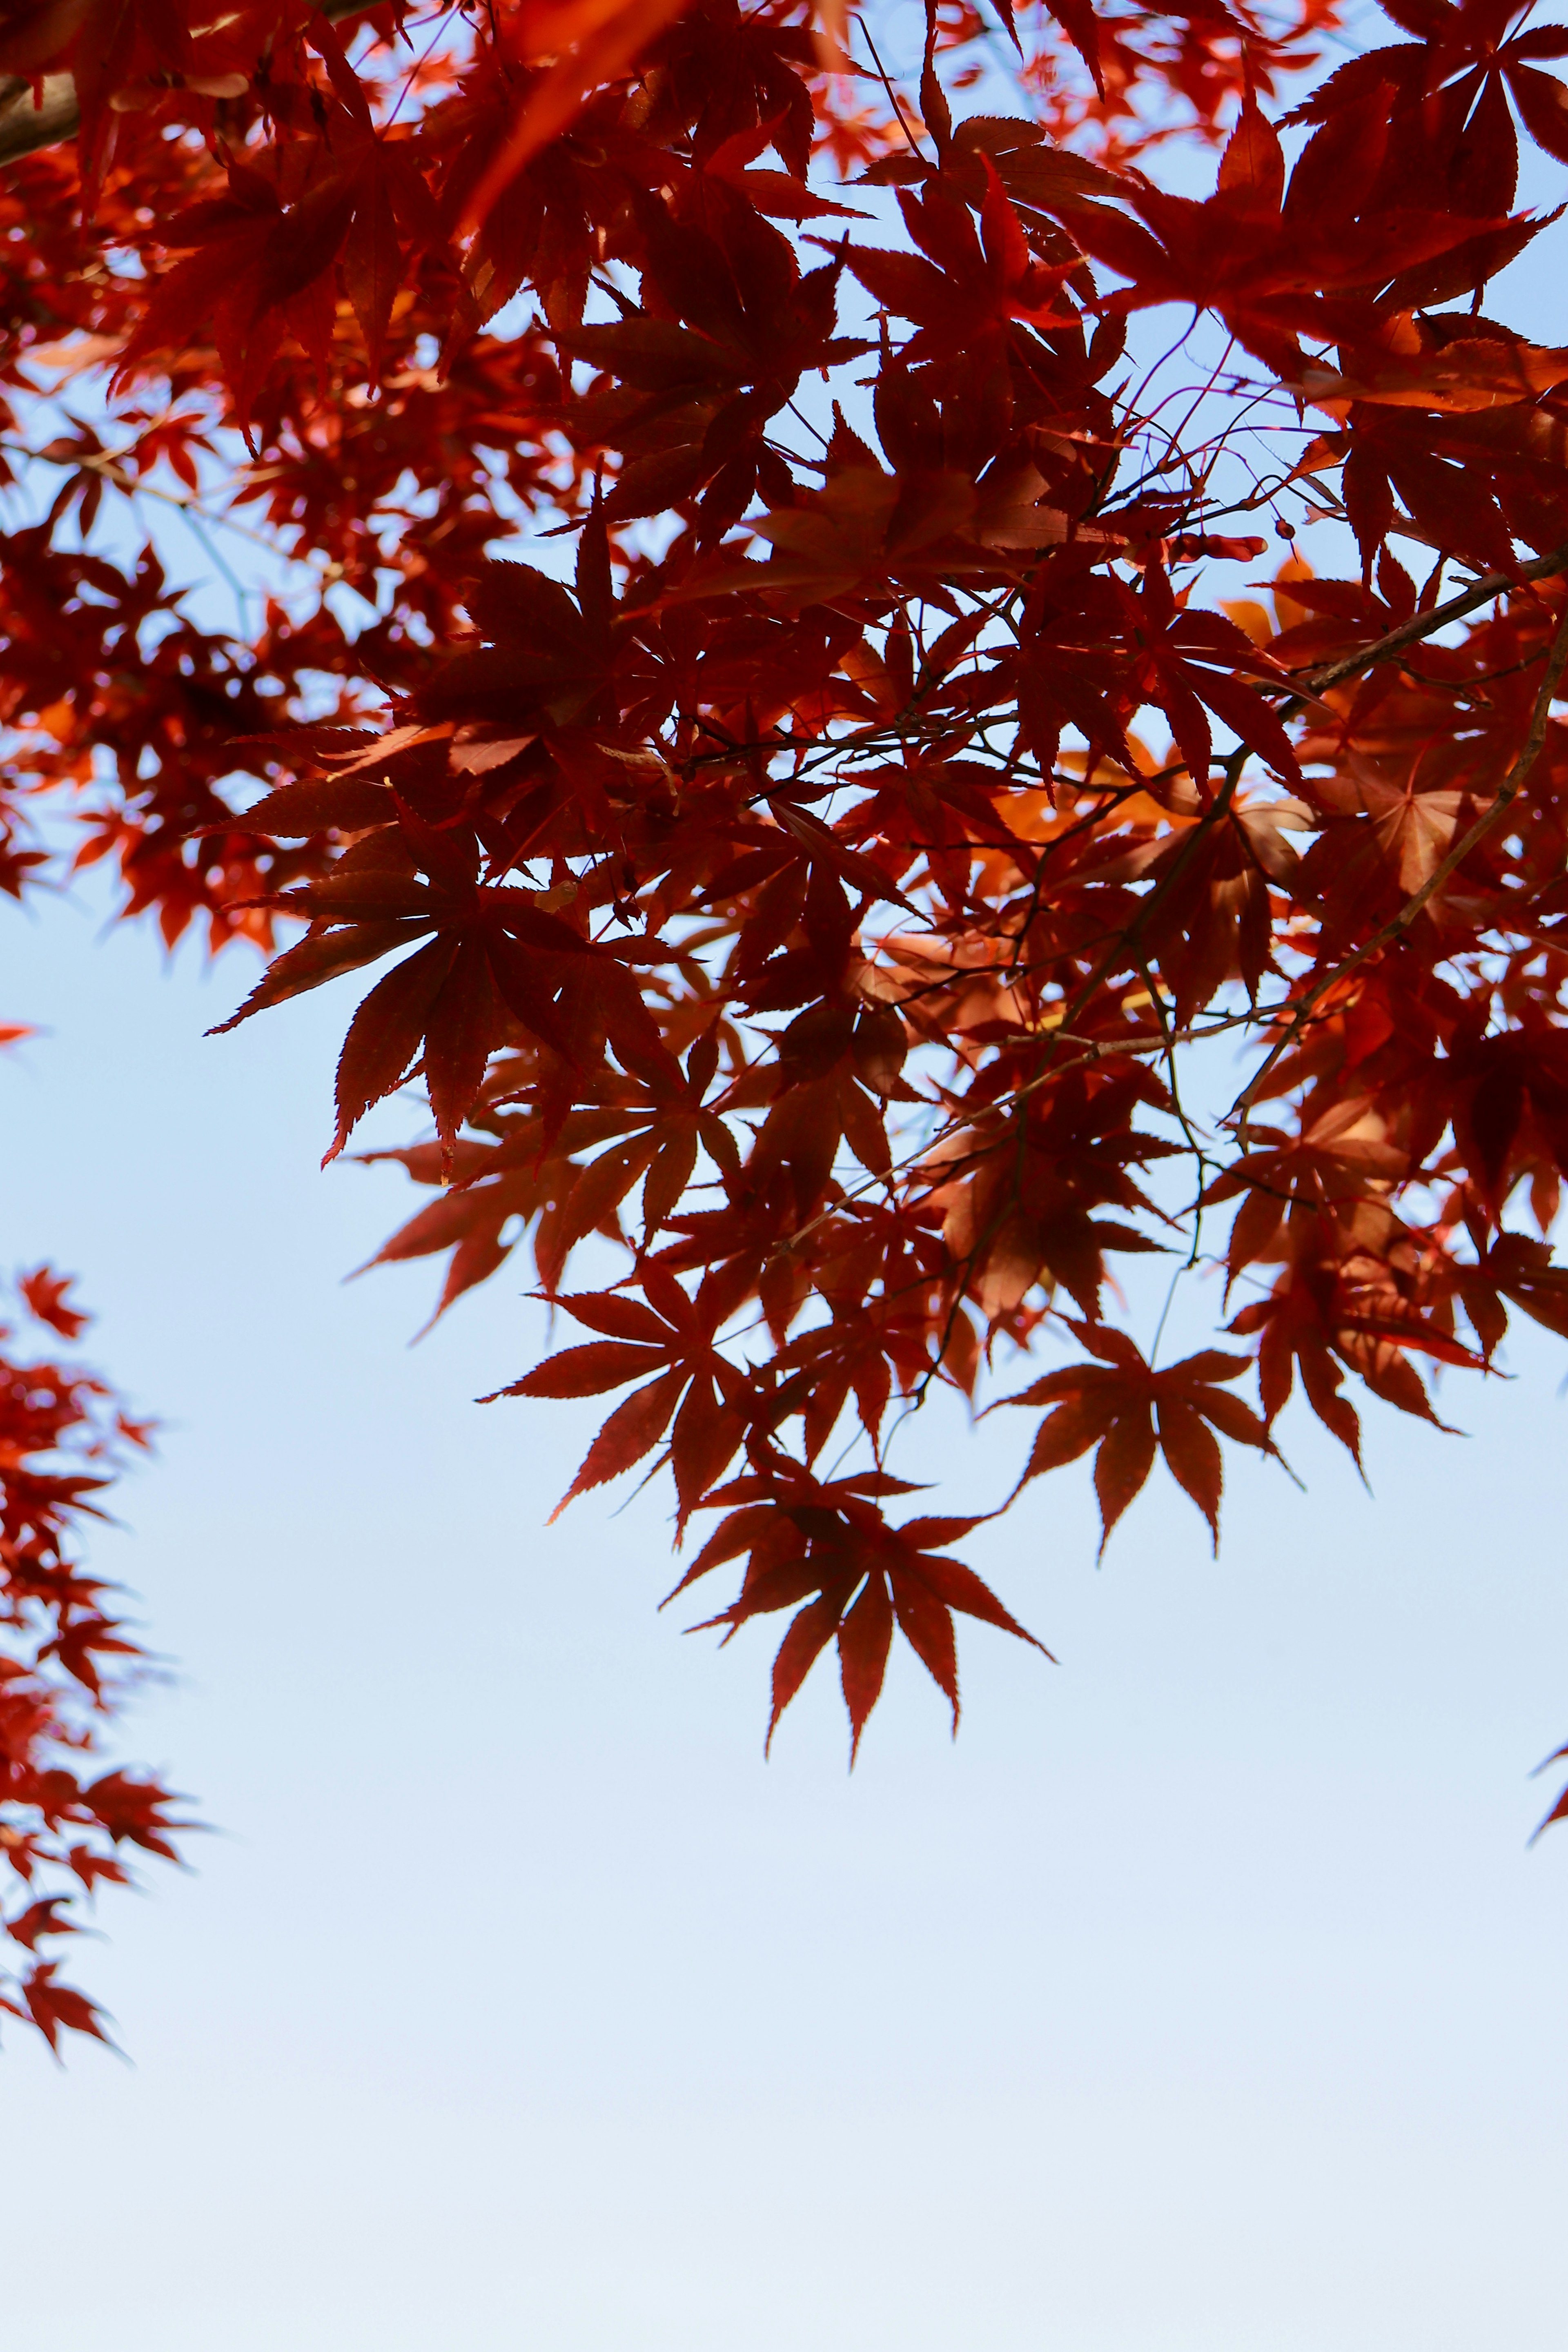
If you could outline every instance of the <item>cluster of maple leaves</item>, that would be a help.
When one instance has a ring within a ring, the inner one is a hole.
[[[1293,1390],[1360,1461],[1359,1395],[1435,1420],[1423,1365],[1489,1368],[1515,1310],[1568,1336],[1568,1277],[1550,1251],[1568,1143],[1568,736],[1554,713],[1568,650],[1568,360],[1488,314],[1487,284],[1557,218],[1516,208],[1520,132],[1568,163],[1568,34],[1508,0],[1384,0],[1403,37],[1320,71],[1332,0],[1266,25],[1243,0],[1163,8],[1061,0],[1031,28],[934,0],[916,54],[889,60],[878,11],[802,0],[516,0],[425,16],[260,0],[215,18],[180,0],[21,0],[1,16],[0,463],[24,508],[0,543],[0,883],[20,894],[49,870],[37,814],[122,877],[124,909],[272,955],[237,1021],[357,971],[371,982],[346,1030],[329,1159],[388,1095],[422,1088],[435,1131],[394,1155],[433,1197],[379,1255],[447,1258],[437,1313],[526,1248],[539,1286],[586,1335],[520,1374],[507,1397],[616,1399],[565,1496],[668,1464],[679,1536],[718,1515],[676,1589],[743,1560],[719,1627],[779,1615],[771,1729],[821,1653],[835,1646],[857,1746],[900,1631],[958,1714],[954,1614],[1032,1639],[950,1549],[978,1519],[909,1515],[890,1434],[935,1388],[1035,1412],[1020,1484],[1089,1453],[1107,1536],[1162,1456],[1216,1535],[1226,1445],[1269,1454]],[[1221,1274],[1227,1343],[1163,1367],[1135,1343],[1107,1256],[1159,1250]],[[1199,1116],[1184,1076],[1215,1038],[1251,1056],[1229,1113]],[[232,633],[170,571],[182,530],[235,589]]]
[[[0,1863],[22,1898],[0,1907],[0,2011],[35,2026],[55,2049],[64,2030],[105,2039],[97,2005],[58,1978],[60,1939],[79,1931],[75,1901],[101,1884],[127,1883],[126,1849],[175,1858],[170,1792],[151,1779],[117,1769],[96,1770],[101,1724],[117,1707],[143,1653],[117,1612],[114,1595],[85,1569],[79,1555],[83,1519],[101,1516],[96,1501],[128,1449],[146,1447],[150,1429],[128,1417],[103,1383],[79,1365],[40,1360],[16,1329],[0,1327]],[[68,1284],[42,1267],[18,1279],[16,1302],[29,1324],[69,1343],[78,1339],[89,1318],[69,1303]]]

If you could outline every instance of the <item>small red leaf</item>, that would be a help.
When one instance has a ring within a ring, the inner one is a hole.
[[[386,973],[361,1003],[350,1026],[338,1066],[336,1084],[337,1127],[322,1166],[340,1155],[353,1129],[366,1110],[399,1087],[418,1053],[432,1011],[451,967],[454,953],[450,942],[437,939]]]
[[[1115,1524],[1145,1483],[1152,1466],[1155,1451],[1155,1433],[1147,1405],[1132,1410],[1117,1422],[1102,1442],[1095,1461],[1094,1481],[1102,1519],[1101,1553]]]
[[[772,1675],[772,1706],[764,1749],[767,1754],[781,1715],[795,1696],[821,1652],[832,1639],[839,1625],[839,1604],[826,1595],[820,1595],[799,1612],[788,1628],[774,1659]]]
[[[689,1375],[679,1367],[637,1391],[616,1409],[597,1435],[568,1490],[550,1516],[551,1525],[578,1495],[623,1473],[652,1450],[665,1432]]]
[[[544,1361],[495,1395],[563,1399],[599,1394],[658,1370],[664,1360],[664,1351],[616,1341],[602,1341],[565,1349]]]
[[[851,1765],[855,1762],[864,1727],[880,1695],[889,1654],[894,1622],[893,1610],[885,1576],[875,1567],[868,1573],[860,1594],[839,1628],[838,1643],[842,1685],[852,1725]]]

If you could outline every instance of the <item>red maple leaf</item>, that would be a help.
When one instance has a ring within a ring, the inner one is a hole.
[[[1096,1447],[1094,1480],[1102,1522],[1101,1552],[1114,1525],[1146,1482],[1158,1451],[1208,1522],[1216,1552],[1224,1467],[1215,1430],[1235,1442],[1269,1454],[1276,1452],[1264,1422],[1226,1387],[1250,1369],[1250,1360],[1215,1350],[1203,1350],[1162,1371],[1152,1370],[1130,1338],[1111,1328],[1074,1321],[1070,1327],[1099,1360],[1050,1372],[1006,1402],[1011,1405],[1050,1404],[1055,1408],[1039,1425],[1020,1485]]]

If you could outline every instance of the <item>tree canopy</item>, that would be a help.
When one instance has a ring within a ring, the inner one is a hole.
[[[405,1173],[428,1196],[379,1257],[445,1259],[437,1314],[508,1265],[580,1330],[500,1393],[534,1415],[563,1397],[616,1400],[559,1506],[626,1474],[669,1473],[680,1577],[720,1632],[777,1618],[769,1733],[817,1660],[836,1649],[854,1753],[900,1635],[958,1717],[955,1620],[1036,1639],[956,1552],[981,1517],[924,1507],[894,1435],[933,1391],[1023,1410],[1016,1488],[1089,1454],[1107,1538],[1161,1457],[1217,1538],[1226,1449],[1278,1458],[1293,1394],[1360,1463],[1366,1399],[1433,1422],[1432,1368],[1488,1374],[1514,1314],[1568,1337],[1568,1276],[1550,1246],[1568,1153],[1567,356],[1488,311],[1488,286],[1559,217],[1517,207],[1521,138],[1568,163],[1568,32],[1509,0],[1384,0],[1391,37],[1344,26],[1335,2],[930,1],[925,16],[831,0],[497,0],[428,13],[285,0],[12,0],[0,17],[0,883],[17,898],[100,864],[125,916],[268,959],[234,1023],[355,973],[326,1159],[384,1099],[412,1089]],[[78,1522],[119,1448],[145,1439],[96,1381],[10,1337],[0,1373],[0,1847],[10,1868],[0,2000],[48,2035],[100,2028],[47,1955],[127,1845],[172,1853],[168,1792],[99,1753],[139,1652],[80,1559]],[[1216,1341],[1174,1362],[1115,1267],[1159,1253],[1158,1297],[1206,1270]],[[73,1342],[81,1320],[47,1269],[21,1282],[24,1309]],[[206,550],[203,587],[171,570],[174,523]]]

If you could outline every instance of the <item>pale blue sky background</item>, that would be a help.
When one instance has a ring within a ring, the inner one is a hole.
[[[396,1171],[315,1172],[352,984],[208,1042],[251,975],[184,955],[166,976],[144,933],[89,944],[88,898],[0,923],[4,1013],[54,1033],[0,1063],[5,1251],[83,1273],[99,1359],[169,1426],[98,1557],[138,1589],[152,1634],[183,1669],[139,1714],[132,1738],[222,1829],[140,1901],[112,1898],[77,1972],[112,2009],[132,2064],[82,2048],[64,2074],[16,2036],[0,2065],[8,2169],[0,2245],[0,2344],[124,2352],[1560,2352],[1568,2330],[1568,1832],[1524,1851],[1548,1793],[1526,1773],[1568,1730],[1564,1349],[1527,1328],[1504,1381],[1448,1391],[1465,1441],[1368,1412],[1374,1503],[1310,1424],[1286,1433],[1310,1493],[1241,1465],[1216,1565],[1197,1517],[1159,1472],[1099,1571],[1084,1465],[1043,1484],[966,1549],[1060,1658],[1057,1667],[977,1628],[963,1643],[966,1722],[955,1748],[924,1674],[903,1657],[852,1780],[831,1670],[809,1685],[763,1766],[767,1632],[719,1655],[653,1608],[671,1580],[661,1498],[586,1497],[550,1533],[542,1525],[593,1430],[593,1407],[471,1405],[531,1360],[542,1328],[510,1270],[410,1351],[435,1281],[428,1265],[339,1284],[413,1204]],[[995,1500],[1020,1458],[1023,1421],[970,1440],[949,1420],[910,1451],[963,1507]],[[1520,323],[1562,341],[1562,291],[1544,270],[1516,278]]]
[[[63,907],[7,924],[6,1008],[55,1032],[4,1066],[7,1245],[86,1272],[101,1360],[170,1421],[163,1458],[123,1497],[133,1535],[103,1543],[184,1677],[142,1713],[136,1739],[221,1825],[190,1875],[105,1906],[112,1940],[83,1957],[135,2064],[83,2049],[63,2075],[22,2040],[0,2066],[8,2144],[3,2340],[101,2352],[415,2352],[432,2344],[574,2352],[934,2352],[958,2342],[994,2352],[1456,2352],[1482,2342],[1559,2352],[1567,2315],[1560,2223],[1568,2175],[1568,1839],[1523,1851],[1543,1795],[1524,1775],[1568,1726],[1561,1348],[1522,1345],[1517,1383],[1464,1391],[1465,1442],[1376,1417],[1373,1504],[1328,1443],[1291,1433],[1309,1496],[1264,1474],[1235,1480],[1221,1562],[1161,1471],[1097,1575],[1087,1477],[1063,1474],[969,1549],[1062,1660],[1055,1668],[978,1628],[963,1644],[966,1724],[955,1748],[921,1670],[900,1664],[853,1780],[831,1676],[810,1685],[763,1766],[764,1640],[718,1655],[652,1611],[669,1577],[661,1504],[586,1499],[552,1533],[541,1526],[590,1429],[589,1409],[470,1404],[526,1361],[540,1332],[508,1275],[409,1351],[431,1287],[428,1266],[338,1284],[405,1207],[395,1171],[316,1172],[341,1008],[325,996],[219,1041],[199,1033],[241,990],[238,965],[162,975],[147,938],[120,933],[89,952],[89,919]],[[928,1458],[958,1499],[994,1497],[1024,1434],[993,1422],[979,1446],[939,1432]]]

